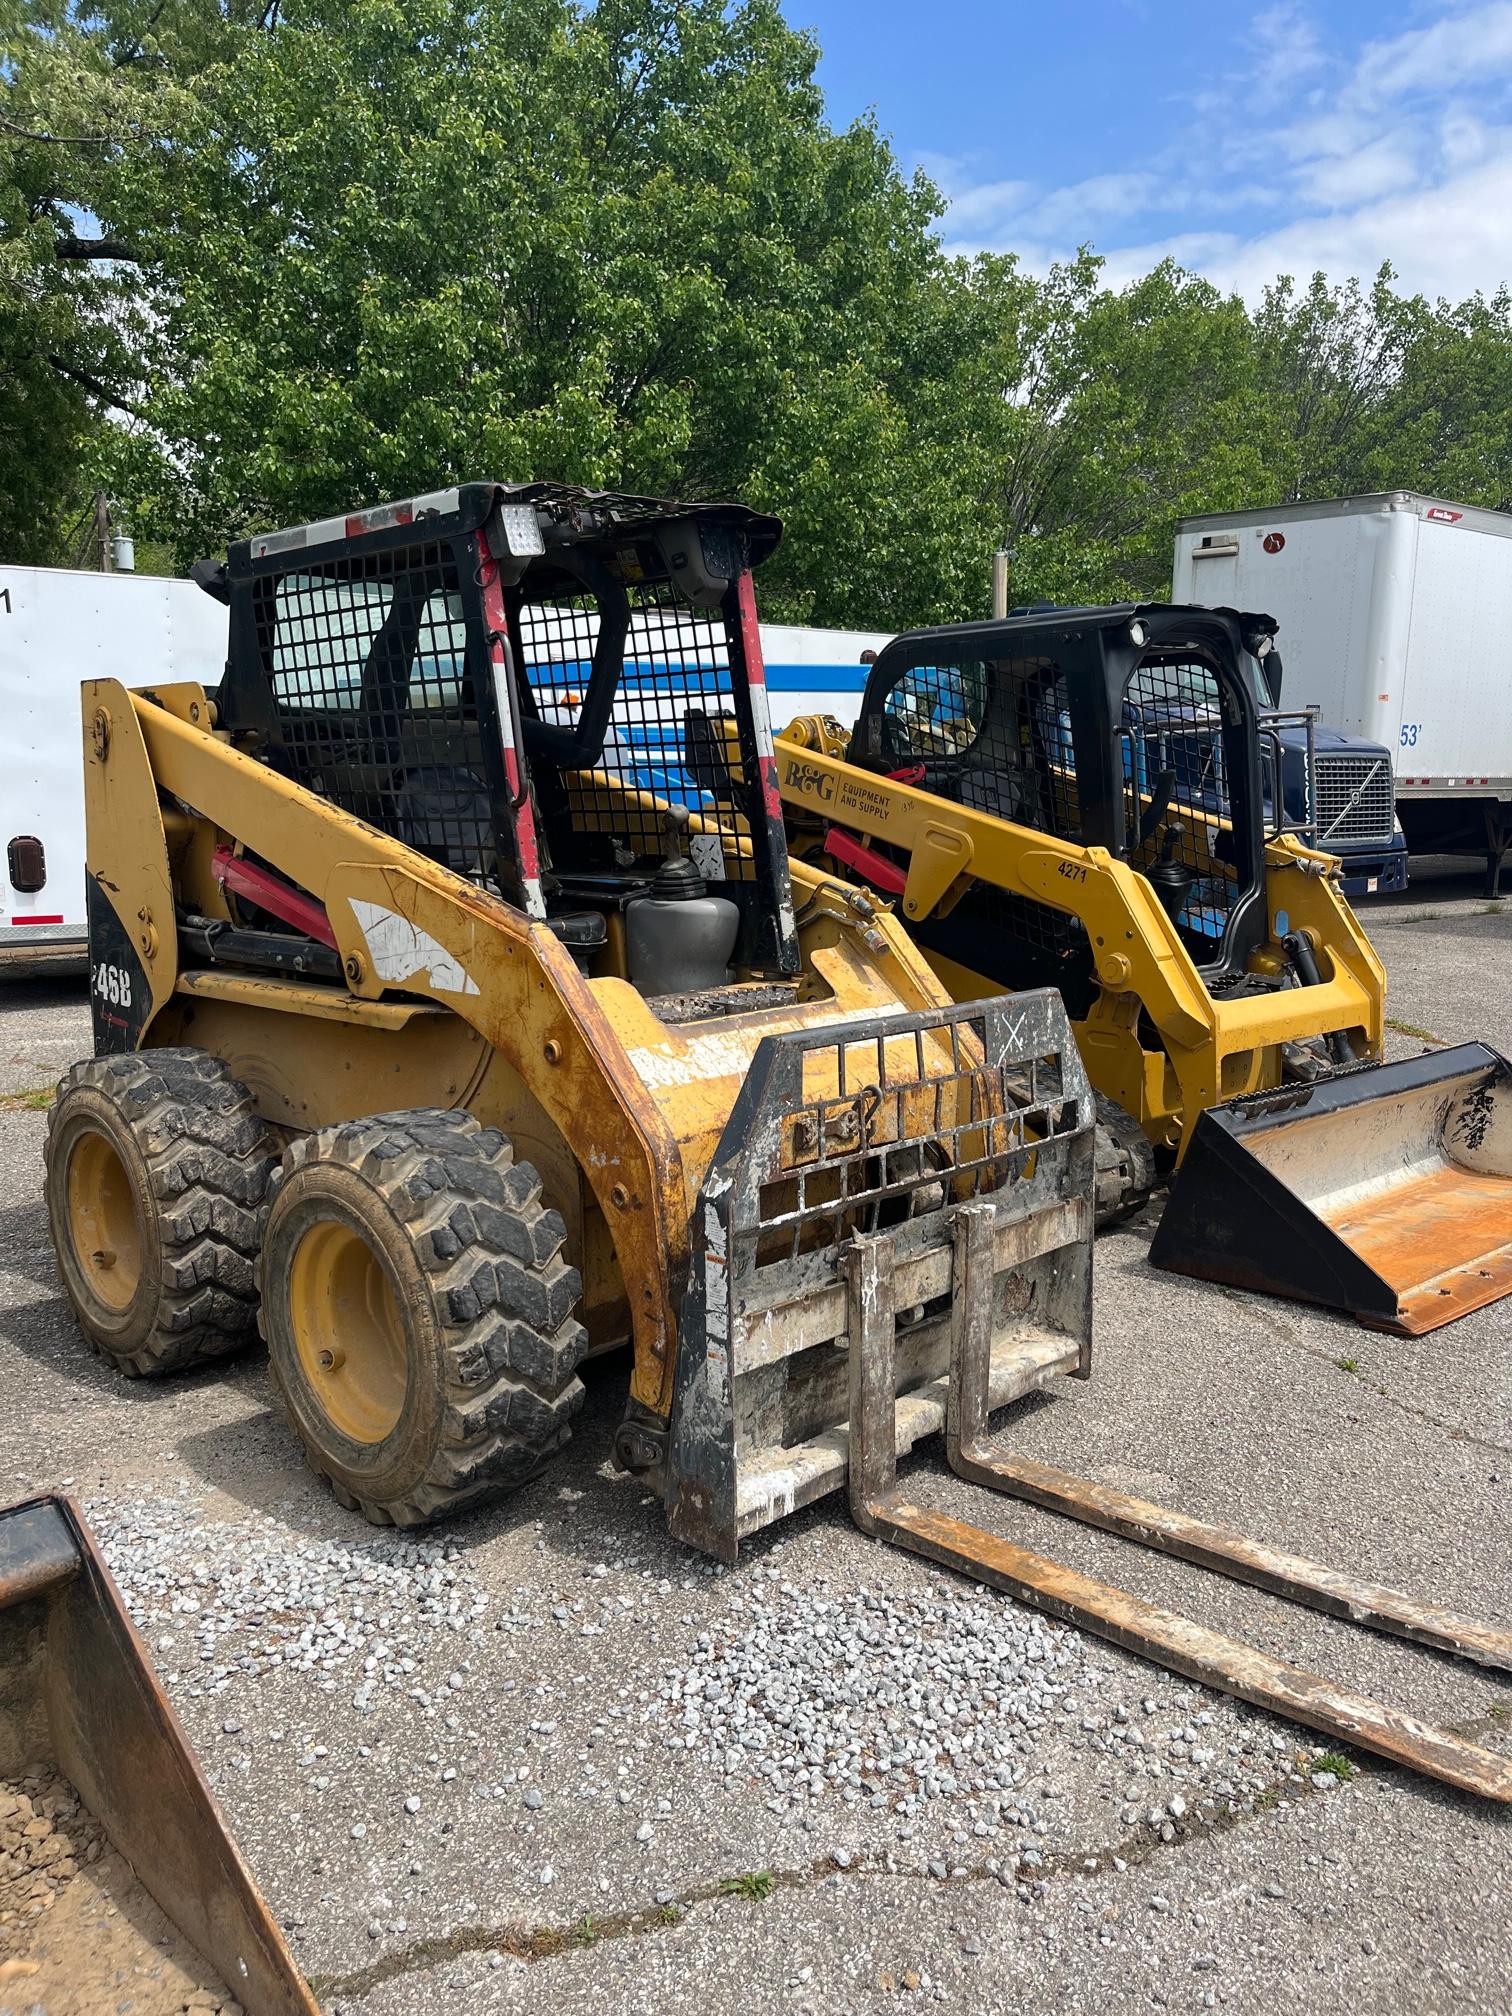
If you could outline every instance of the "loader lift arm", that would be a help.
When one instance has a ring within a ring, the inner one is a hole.
[[[1177,1072],[1210,1100],[1225,1057],[1261,1044],[1360,1027],[1378,1047],[1383,1025],[1384,976],[1378,959],[1351,914],[1342,911],[1320,875],[1297,876],[1290,898],[1295,926],[1328,937],[1332,970],[1323,986],[1246,997],[1241,1007],[1213,1001],[1167,912],[1147,900],[1148,886],[1138,871],[1106,850],[1006,822],[988,812],[940,798],[917,784],[861,770],[835,749],[820,724],[804,717],[778,735],[779,785],[794,823],[820,808],[841,845],[834,858],[896,900],[907,923],[948,915],[974,880],[1007,891],[1083,924],[1094,944],[1096,981],[1103,994],[1137,999],[1166,1038]],[[1347,921],[1343,934],[1332,926],[1341,913]],[[1276,857],[1292,865],[1289,847]]]

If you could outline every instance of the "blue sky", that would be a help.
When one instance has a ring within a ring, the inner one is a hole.
[[[1116,282],[1146,270],[1165,253],[1252,298],[1276,272],[1370,275],[1387,258],[1410,286],[1456,298],[1512,280],[1512,0],[1278,0],[1252,8],[1199,0],[1061,0],[1060,6],[982,0],[782,0],[790,22],[814,30],[825,53],[819,74],[837,124],[871,108],[905,164],[925,166],[952,201],[941,232],[956,250],[1014,250],[1037,268],[1089,241],[1106,256]]]

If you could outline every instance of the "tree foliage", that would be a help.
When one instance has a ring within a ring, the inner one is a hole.
[[[56,555],[62,525],[96,483],[112,492],[138,536],[165,539],[181,561],[243,531],[474,475],[541,476],[672,494],[734,495],[784,516],[789,534],[762,588],[769,613],[882,628],[982,612],[992,548],[1011,547],[1015,595],[1064,601],[1164,593],[1175,520],[1189,512],[1376,487],[1421,487],[1483,503],[1512,501],[1512,301],[1505,291],[1454,306],[1399,292],[1388,269],[1369,286],[1278,280],[1255,309],[1170,264],[1116,290],[1091,252],[1037,275],[1009,257],[948,260],[934,230],[942,203],[925,179],[906,177],[870,121],[833,129],[814,78],[817,49],[764,0],[43,0],[0,0],[0,556]]]

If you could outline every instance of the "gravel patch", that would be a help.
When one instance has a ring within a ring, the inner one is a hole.
[[[48,1765],[40,1763],[19,1778],[0,1780],[0,2016],[103,2016],[109,2010],[133,2016],[243,2016],[242,2007],[164,1919],[71,1785]]]
[[[899,1841],[925,1833],[935,1846],[974,1847],[978,1863],[995,1844],[1011,1845],[1034,1868],[1072,1781],[1094,1775],[1123,1825],[1170,1842],[1190,1827],[1236,1813],[1257,1793],[1300,1773],[1302,1733],[1169,1682],[1165,1675],[1107,1664],[1100,1647],[1080,1633],[950,1578],[929,1574],[913,1592],[791,1583],[770,1572],[729,1595],[726,1624],[700,1633],[688,1660],[668,1669],[649,1719],[665,1730],[664,1747],[689,1752],[728,1785],[756,1784],[769,1810],[811,1827],[850,1811],[879,1815]],[[926,1863],[939,1880],[958,1874],[960,1854]]]
[[[914,1815],[926,1800],[983,1794],[1032,1824],[1010,1793],[1025,1782],[1034,1739],[1079,1684],[1095,1692],[1110,1676],[1087,1665],[1085,1639],[1029,1613],[941,1588],[906,1596],[867,1587],[830,1596],[783,1581],[766,1594],[732,1595],[729,1631],[700,1634],[690,1662],[667,1675],[656,1717],[670,1721],[667,1747],[693,1750],[724,1778],[765,1780],[775,1807],[834,1798]]]
[[[380,1690],[397,1691],[427,1714],[443,1709],[467,1688],[470,1650],[480,1645],[489,1599],[448,1542],[376,1530],[369,1535],[315,1539],[294,1535],[273,1516],[238,1522],[208,1521],[186,1483],[178,1493],[128,1502],[91,1499],[86,1512],[131,1615],[152,1649],[166,1685],[190,1698],[228,1693],[237,1683],[280,1670],[309,1674],[326,1694],[350,1690],[351,1709],[367,1713]],[[240,1724],[230,1717],[221,1725],[228,1736],[239,1734]]]

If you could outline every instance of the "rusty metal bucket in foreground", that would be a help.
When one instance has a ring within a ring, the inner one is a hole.
[[[77,1826],[92,1836],[89,1853],[115,1869],[111,1849],[191,1951],[188,1960],[206,1962],[249,2016],[318,2016],[318,2012],[229,1833],[82,1519],[70,1499],[50,1494],[0,1510],[0,1776],[7,1824],[33,1806],[15,1786],[67,1783],[36,1797],[40,1813],[73,1812],[70,1789],[83,1810]],[[6,1967],[35,1979],[36,1990],[56,1984],[81,1994],[98,1986],[76,1925],[65,1926],[56,1893],[22,1905],[3,1928],[13,1954]],[[31,1889],[45,1891],[61,1865],[71,1876],[75,1866],[68,1845],[49,1843]],[[109,1918],[118,1940],[132,1915],[130,1903],[101,1896],[94,1923]],[[46,1834],[49,1822],[16,1830],[16,1834]],[[143,1951],[154,1954],[151,1932],[143,1932]],[[18,1855],[6,1856],[11,1881]]]
[[[1369,1327],[1417,1336],[1512,1293],[1512,1064],[1484,1044],[1470,1044],[1255,1095],[1203,1113],[1151,1247],[1151,1263],[1166,1269],[1348,1311]]]

